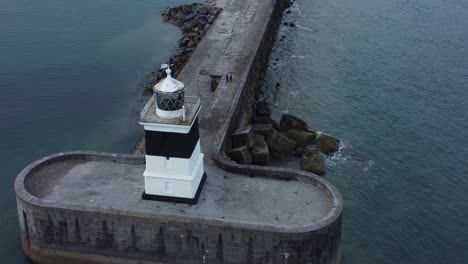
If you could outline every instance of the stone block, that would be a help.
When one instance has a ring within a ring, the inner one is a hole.
[[[261,164],[268,164],[270,160],[270,155],[269,151],[268,146],[263,135],[254,135],[254,146],[251,152],[251,155],[252,163]]]
[[[295,148],[296,144],[294,141],[288,138],[284,135],[278,131],[274,129],[272,129],[266,138],[268,147],[273,150],[281,154],[290,154],[293,149]]]
[[[316,137],[316,133],[311,131],[306,131],[294,129],[291,129],[287,131],[287,137],[295,141],[298,146],[304,147],[310,144],[314,141]]]
[[[318,139],[316,143],[317,147],[325,154],[330,154],[336,151],[338,151],[339,147],[339,140],[333,137],[329,136],[325,134],[322,134]]]
[[[317,150],[317,149],[311,147],[307,147],[304,154],[303,155],[300,160],[301,169],[310,172],[314,173],[318,175],[323,176],[325,173],[325,167],[324,160]]]
[[[230,151],[227,153],[230,158],[237,163],[242,164],[251,164],[252,160],[251,159],[251,154],[249,150],[246,146],[242,146],[242,147],[235,148]]]
[[[273,127],[270,122],[266,124],[256,124],[252,125],[252,128],[255,135],[261,135],[266,136],[272,132],[270,131],[274,128]]]
[[[240,128],[238,130],[231,135],[232,147],[232,148],[236,148],[244,146],[248,146],[248,149],[252,148],[254,143],[253,136],[254,135],[253,131],[252,126],[248,126]]]
[[[281,117],[280,122],[280,130],[286,132],[287,130],[294,129],[308,131],[308,126],[306,122],[299,118],[291,115],[285,114],[284,113]]]

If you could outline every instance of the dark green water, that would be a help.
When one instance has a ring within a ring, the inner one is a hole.
[[[333,0],[297,0],[290,14],[285,15],[284,20],[297,23],[295,28],[282,26],[279,35],[286,39],[276,42],[272,56],[273,60],[268,72],[268,80],[264,86],[267,101],[271,102],[276,119],[285,112],[303,117],[314,129],[328,133],[342,139],[344,145],[337,155],[327,158],[327,178],[339,188],[344,198],[345,206],[343,217],[343,258],[345,264],[404,263],[468,263],[468,2],[464,0],[437,1],[433,0],[363,0],[355,1]],[[298,167],[298,160],[285,162],[289,166]],[[281,82],[281,87],[277,89],[276,82]]]
[[[15,197],[13,183],[17,173],[29,163],[45,155],[66,150],[92,150],[129,153],[136,141],[139,129],[136,112],[139,108],[138,97],[140,84],[147,80],[147,75],[161,63],[166,62],[170,55],[177,47],[177,40],[182,33],[173,26],[163,23],[160,17],[160,10],[165,7],[194,2],[187,0],[141,0],[137,1],[119,0],[72,0],[68,1],[48,0],[37,1],[25,0],[0,0],[0,158],[1,162],[0,179],[0,263],[19,263],[24,260],[20,250]]]

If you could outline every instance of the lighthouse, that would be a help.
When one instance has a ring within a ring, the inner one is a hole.
[[[166,68],[166,78],[157,83],[154,87],[154,94],[141,112],[139,124],[144,127],[146,168],[143,174],[144,180],[144,191],[141,197],[146,200],[152,200],[196,204],[204,184],[206,177],[203,164],[203,154],[201,153],[198,122],[198,116],[201,106],[199,96],[185,96],[185,85],[171,76],[171,69]]]

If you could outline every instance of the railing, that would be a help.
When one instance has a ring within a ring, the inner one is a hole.
[[[182,109],[184,105],[184,100],[185,90],[183,89],[178,91],[169,93],[155,91],[154,95],[156,104],[157,104],[158,109],[165,111],[174,111]]]

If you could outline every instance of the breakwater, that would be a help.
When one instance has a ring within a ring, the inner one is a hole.
[[[30,165],[19,175],[15,184],[23,249],[36,262],[59,263],[67,262],[186,263],[341,263],[341,221],[342,199],[335,187],[326,180],[313,174],[294,170],[235,164],[225,154],[230,131],[247,121],[251,115],[257,85],[269,54],[269,49],[286,2],[281,0],[233,0],[226,3],[218,18],[180,72],[179,77],[186,85],[188,94],[200,94],[203,107],[200,117],[200,137],[202,150],[213,159],[205,161],[205,170],[208,176],[198,204],[194,206],[140,200],[144,159],[139,156],[85,152],[61,153],[47,157]],[[233,76],[233,82],[226,82],[221,78],[212,90],[213,76],[222,76],[227,73]]]

